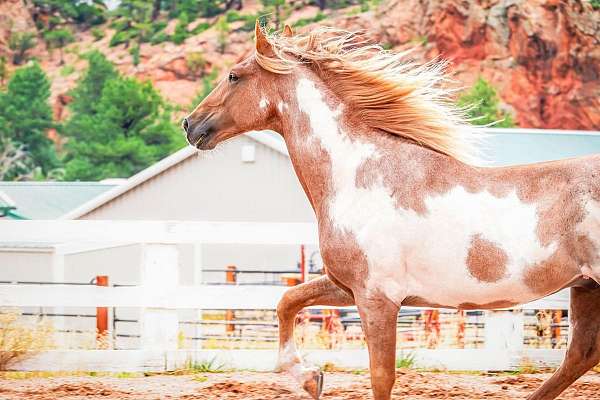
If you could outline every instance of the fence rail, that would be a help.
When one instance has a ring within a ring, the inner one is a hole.
[[[248,284],[177,286],[162,291],[160,287],[130,286],[107,287],[87,285],[38,284],[0,284],[0,306],[9,307],[143,307],[171,309],[250,310],[274,310],[287,287],[276,285],[254,285]],[[568,289],[542,299],[512,308],[513,309],[534,310],[539,309],[568,310],[569,304]],[[314,309],[335,309],[339,307],[315,306]],[[403,307],[403,309],[424,309],[416,307]]]
[[[65,277],[64,255],[127,244],[142,244],[140,265],[131,266],[139,271],[139,283],[135,285],[107,286],[64,284],[0,283],[0,307],[55,307],[54,314],[64,314],[67,307],[97,307],[99,311],[106,307],[140,308],[139,332],[126,333],[140,338],[140,350],[73,350],[44,352],[19,365],[18,369],[111,370],[161,371],[173,369],[187,360],[216,356],[232,368],[271,369],[275,363],[275,352],[270,350],[213,351],[204,349],[192,351],[177,350],[180,324],[177,309],[212,310],[274,310],[286,287],[271,285],[200,285],[202,264],[194,274],[194,286],[179,285],[179,243],[205,244],[318,244],[317,227],[313,224],[178,222],[84,221],[15,221],[0,223],[0,251],[29,245],[51,248],[54,254],[52,263],[53,279],[58,282]],[[521,310],[534,309],[568,309],[568,292],[563,291],[544,299],[510,310],[485,312],[484,349],[415,350],[417,366],[466,370],[499,370],[514,369],[525,359],[543,365],[554,365],[564,355],[561,350],[530,351],[524,348],[524,319]],[[317,363],[329,361],[339,366],[367,367],[366,350],[344,351],[310,351],[307,358]],[[64,331],[64,318],[58,319],[57,331]],[[199,324],[193,337],[203,337],[202,328]],[[231,321],[230,314],[226,314],[226,320]]]

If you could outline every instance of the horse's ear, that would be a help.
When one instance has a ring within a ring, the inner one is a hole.
[[[291,37],[293,36],[293,32],[292,28],[288,25],[286,24],[284,27],[283,32],[283,36],[286,37]]]
[[[275,54],[271,44],[268,40],[263,30],[260,25],[259,21],[257,18],[255,27],[256,45],[256,49],[257,53],[267,57],[273,57]]]

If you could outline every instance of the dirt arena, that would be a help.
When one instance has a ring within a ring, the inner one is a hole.
[[[233,373],[203,374],[176,376],[163,375],[146,377],[109,377],[75,376],[44,378],[0,378],[0,399],[39,400],[62,399],[67,400],[100,399],[147,400],[161,399],[202,400],[210,399],[237,400],[269,400],[273,399],[310,400],[308,396],[299,390],[290,378],[282,374],[266,373],[237,372]],[[549,374],[521,375],[455,374],[402,370],[397,373],[397,382],[393,392],[393,399],[422,400],[426,399],[503,400],[525,399]],[[336,373],[327,373],[322,399],[358,400],[370,398],[368,375],[364,373]],[[600,399],[600,374],[589,372],[559,398],[588,400]]]

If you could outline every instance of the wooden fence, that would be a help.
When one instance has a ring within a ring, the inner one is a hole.
[[[245,310],[274,309],[286,288],[281,286],[249,285],[205,285],[183,286],[179,284],[177,243],[317,244],[316,226],[309,224],[208,223],[76,221],[16,221],[0,223],[0,242],[31,243],[51,240],[56,243],[55,268],[61,269],[61,257],[75,249],[98,248],[124,243],[143,243],[140,285],[123,287],[75,285],[0,284],[0,307],[136,307],[142,310],[140,320],[140,348],[136,350],[57,350],[42,352],[16,366],[22,370],[160,371],[176,369],[186,362],[212,359],[231,368],[270,370],[275,364],[276,354],[275,350],[178,350],[178,309]],[[552,296],[512,310],[486,311],[484,332],[485,344],[482,349],[418,349],[411,353],[419,367],[461,370],[511,370],[526,364],[557,366],[565,353],[561,350],[524,349],[523,309],[568,309],[568,292],[560,292]],[[320,364],[329,362],[341,367],[366,368],[368,363],[366,350],[308,351],[306,357],[309,362]]]

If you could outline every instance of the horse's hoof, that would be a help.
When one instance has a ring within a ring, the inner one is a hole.
[[[311,375],[311,377],[304,382],[303,388],[316,400],[318,400],[322,392],[323,388],[324,377],[323,372],[319,371],[314,371]]]

